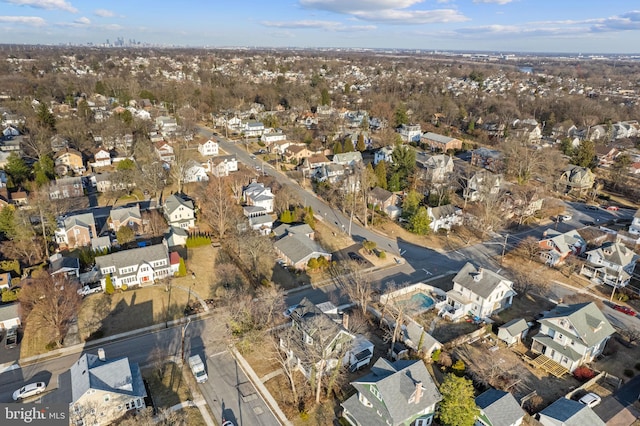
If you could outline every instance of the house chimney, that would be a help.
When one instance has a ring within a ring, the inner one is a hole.
[[[417,404],[419,404],[420,403],[423,391],[422,382],[417,382],[415,385],[414,399],[414,403]]]
[[[343,313],[342,320],[342,324],[345,329],[348,330],[349,322],[349,314],[347,313]]]
[[[106,361],[106,359],[105,350],[103,348],[99,348],[98,351],[98,357],[100,361]]]
[[[474,281],[478,282],[482,280],[483,274],[483,269],[484,268],[480,267],[477,272],[473,277]]]

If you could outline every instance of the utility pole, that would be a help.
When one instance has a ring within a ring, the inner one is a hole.
[[[502,266],[504,258],[506,249],[507,241],[509,236],[508,232],[505,236],[505,240],[504,241],[503,246],[500,263]]]
[[[614,284],[610,298],[610,302],[613,302],[614,295],[616,291],[617,287],[617,279],[615,283],[616,284]],[[603,276],[603,280],[604,282],[604,278]]]
[[[186,324],[182,327],[181,334],[181,362],[184,362],[185,356],[185,340],[187,327],[188,327],[191,321],[191,318],[188,318]]]

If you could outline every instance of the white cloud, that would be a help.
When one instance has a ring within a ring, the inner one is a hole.
[[[6,2],[17,5],[24,6],[28,6],[40,9],[54,10],[55,9],[64,10],[75,14],[78,10],[74,7],[68,2],[64,0],[3,0]]]
[[[40,27],[46,25],[46,21],[41,17],[27,16],[0,16],[0,23],[18,23],[33,26]]]
[[[440,9],[438,10],[419,11],[391,10],[385,10],[384,13],[372,12],[357,12],[353,14],[363,20],[393,24],[422,24],[441,23],[464,22],[470,19],[452,9]]]
[[[349,26],[339,22],[333,21],[309,20],[300,20],[298,21],[265,21],[261,24],[267,27],[287,29],[321,29],[329,31],[346,32],[367,31],[376,29],[376,26],[372,25],[355,25]]]
[[[493,4],[497,4],[502,5],[507,4],[513,2],[513,0],[473,0],[473,3]]]
[[[404,9],[416,4],[424,2],[421,0],[300,0],[300,4],[305,7],[342,13],[352,13],[356,11],[372,11],[379,10]]]
[[[104,9],[98,9],[94,11],[94,13],[95,15],[101,17],[114,17],[115,15],[116,14],[112,11]]]
[[[90,19],[86,17],[81,17],[75,20],[74,19],[74,23],[82,25],[90,25],[91,23]]]
[[[299,0],[300,4],[304,7],[329,11],[349,15],[360,20],[391,24],[397,24],[401,25],[414,24],[418,25],[422,24],[464,22],[470,19],[454,9],[417,10],[408,8],[423,2],[423,0]],[[439,0],[439,2],[445,2],[450,0]]]

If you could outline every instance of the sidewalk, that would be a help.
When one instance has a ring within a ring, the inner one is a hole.
[[[205,400],[201,398],[195,401],[186,401],[175,405],[169,408],[169,411],[174,412],[185,408],[192,407],[197,407],[199,410],[207,426],[217,426],[215,422],[210,415],[207,409],[206,410],[207,404]]]

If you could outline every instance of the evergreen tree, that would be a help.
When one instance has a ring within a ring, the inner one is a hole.
[[[4,168],[5,172],[9,175],[14,186],[15,187],[20,187],[28,178],[30,174],[31,170],[26,164],[24,160],[19,155],[13,152],[7,157],[7,162]]]
[[[582,167],[590,167],[593,165],[594,159],[596,155],[595,146],[594,142],[589,140],[583,140],[578,147],[573,159],[574,164],[578,165]]]
[[[430,219],[428,214],[427,207],[421,206],[413,216],[409,220],[409,225],[410,231],[416,234],[421,235],[425,235],[429,233],[430,229],[429,227],[430,223]]]
[[[400,174],[396,172],[393,172],[391,176],[388,183],[388,190],[394,192],[400,191],[400,184],[401,186],[400,179]]]
[[[415,170],[416,166],[416,153],[414,149],[405,145],[397,145],[392,152],[392,156],[393,162],[391,167],[394,173],[399,175],[400,183],[400,189],[403,189],[407,187],[409,178]]]
[[[334,154],[338,154],[343,153],[343,147],[341,142],[339,141],[334,142],[333,151]]]
[[[105,293],[111,295],[109,294],[113,294],[115,291],[114,284],[113,286],[111,275],[107,275],[105,279]]]
[[[315,220],[312,207],[310,205],[306,210],[304,217],[304,222],[308,225],[313,229],[315,229]]]
[[[321,105],[330,105],[331,101],[330,95],[328,89],[324,88],[321,91],[321,97],[320,101]]]
[[[49,110],[48,106],[43,102],[41,102],[37,110],[37,117],[38,121],[42,126],[51,130],[55,130],[56,121],[55,117]]]
[[[395,122],[395,127],[398,127],[403,124],[408,124],[408,117],[406,109],[404,105],[399,105],[396,109],[394,116]]]
[[[449,426],[473,426],[477,417],[481,413],[475,403],[473,385],[471,381],[463,377],[459,377],[453,374],[449,374],[445,378],[440,388],[443,400],[440,403],[439,421],[443,424]]]
[[[343,145],[343,152],[345,153],[354,151],[354,146],[352,141],[350,138],[346,138]]]
[[[47,155],[43,155],[39,160],[35,162],[33,166],[34,178],[37,186],[41,187],[45,185],[55,178],[54,161]]]
[[[129,243],[135,240],[135,234],[133,230],[127,226],[121,226],[116,233],[116,237],[118,241],[119,244],[122,245]]]
[[[366,150],[366,144],[365,146],[364,136],[361,132],[358,136],[356,148],[358,152],[359,151],[362,152]]]
[[[374,171],[377,181],[377,186],[378,186],[384,189],[388,189],[387,178],[387,173],[386,162],[384,161],[380,161],[375,167]]]
[[[179,262],[179,267],[177,273],[178,276],[183,277],[187,275],[187,271],[184,259],[181,256]]]
[[[409,218],[415,215],[417,212],[423,199],[422,195],[414,190],[410,190],[407,194],[404,199],[402,206],[402,213],[404,217]]]

